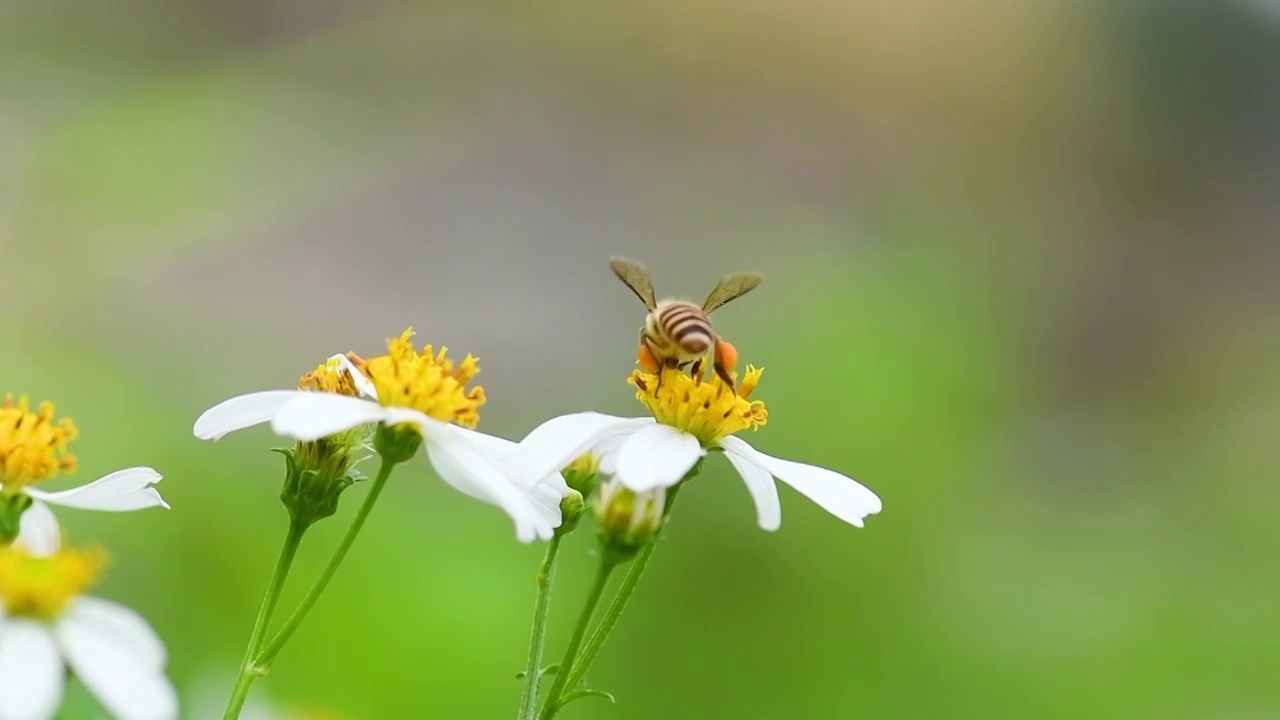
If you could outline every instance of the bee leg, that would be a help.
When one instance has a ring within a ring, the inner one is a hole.
[[[661,363],[657,373],[658,377],[658,382],[655,391],[660,390],[662,385],[663,377],[668,369],[674,369],[678,368],[678,364],[673,358]]]
[[[721,338],[717,339],[714,349],[714,370],[721,379],[732,391],[736,392],[735,384],[730,373],[737,363],[738,355],[736,348],[729,342]]]
[[[695,386],[700,384],[703,378],[703,358],[699,358],[693,362],[690,371],[691,375],[695,382]]]
[[[714,363],[713,368],[716,374],[730,390],[736,392],[736,389],[734,381],[727,368],[719,362]]]

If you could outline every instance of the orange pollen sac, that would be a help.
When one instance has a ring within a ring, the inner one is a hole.
[[[639,345],[637,361],[641,368],[648,372],[657,372],[659,368],[659,364],[646,344]]]
[[[734,369],[738,361],[738,353],[734,345],[722,339],[716,341],[715,352],[716,362],[723,367],[730,370]]]

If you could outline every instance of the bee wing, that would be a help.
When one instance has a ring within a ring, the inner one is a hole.
[[[707,314],[754,289],[762,282],[763,278],[762,274],[747,272],[738,272],[728,274],[722,277],[702,305],[703,312]]]
[[[648,310],[653,311],[657,306],[656,295],[651,281],[649,269],[637,261],[625,257],[615,256],[610,259],[610,267],[620,280],[630,288],[645,305]]]

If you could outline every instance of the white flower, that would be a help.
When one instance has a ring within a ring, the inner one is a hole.
[[[483,399],[484,394],[464,391],[465,379],[475,372],[472,359],[456,371],[442,353],[433,357],[429,348],[421,355],[406,349],[408,332],[399,340],[389,341],[390,355],[365,361],[362,372],[341,355],[330,358],[355,380],[355,389],[361,396],[300,390],[275,390],[252,393],[228,399],[203,413],[194,424],[194,435],[200,439],[216,440],[232,431],[268,422],[275,433],[307,443],[367,424],[410,425],[419,431],[429,461],[446,483],[467,495],[499,507],[513,519],[520,542],[551,539],[560,522],[559,500],[568,490],[556,468],[526,486],[518,487],[506,475],[507,457],[516,444],[446,422],[439,417],[474,418],[475,408]],[[393,403],[383,404],[379,401],[379,369],[395,377],[395,384],[381,394]],[[419,383],[407,397],[400,394],[407,382]]]
[[[113,716],[122,720],[172,720],[178,717],[178,698],[164,671],[167,658],[165,647],[150,625],[132,610],[114,602],[77,594],[96,576],[97,566],[87,556],[65,550],[48,557],[35,557],[15,548],[0,551],[0,690],[0,720],[47,720],[54,716],[62,701],[68,668]],[[50,573],[58,574],[58,583],[49,583]]]
[[[709,450],[722,451],[745,484],[756,506],[758,525],[769,532],[781,526],[781,509],[775,479],[791,486],[836,517],[860,528],[866,516],[881,512],[882,502],[872,491],[847,476],[828,469],[769,456],[757,450],[733,433],[765,424],[767,416],[762,402],[746,399],[759,380],[760,371],[749,367],[746,379],[736,392],[723,385],[717,376],[708,382],[695,382],[682,372],[670,371],[658,384],[656,376],[637,372],[631,379],[638,389],[637,396],[656,417],[626,418],[591,412],[577,413],[554,418],[538,426],[520,444],[520,453],[512,463],[523,474],[515,476],[516,482],[528,482],[566,464],[589,450],[602,454],[601,470],[638,494],[676,485]]]
[[[59,524],[49,505],[112,512],[130,511],[154,507],[170,508],[153,486],[163,478],[157,471],[148,467],[135,467],[114,472],[85,485],[63,491],[47,492],[34,487],[21,488],[21,492],[31,497],[33,501],[20,518],[20,532],[18,540],[36,554],[47,555],[56,552],[60,545]]]
[[[117,471],[81,487],[49,493],[36,487],[58,474],[73,471],[78,463],[67,447],[79,434],[73,419],[65,417],[55,420],[55,406],[45,401],[33,410],[27,397],[22,395],[15,403],[13,396],[5,396],[0,403],[0,500],[5,500],[0,511],[8,514],[26,506],[19,519],[19,531],[25,545],[34,552],[44,554],[55,552],[60,541],[57,520],[47,505],[116,512],[168,506],[153,485],[161,480],[161,475],[150,467],[138,467]]]

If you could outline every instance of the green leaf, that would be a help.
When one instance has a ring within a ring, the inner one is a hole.
[[[560,663],[555,663],[541,669],[538,674],[539,680],[548,675],[553,675],[558,671]],[[527,674],[526,671],[520,671],[515,676],[517,680],[523,680]]]
[[[588,689],[584,688],[575,691],[564,696],[559,705],[563,707],[576,700],[591,697],[599,697],[607,700],[612,704],[616,704],[616,699],[614,695],[608,692],[602,690]]]

